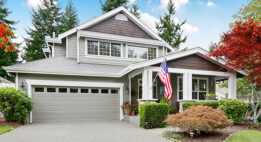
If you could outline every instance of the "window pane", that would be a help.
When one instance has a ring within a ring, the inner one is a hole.
[[[107,89],[101,89],[101,93],[103,93],[108,94],[109,92],[109,90]]]
[[[199,92],[199,100],[205,100],[206,98],[206,92]]]
[[[59,92],[62,93],[67,93],[67,88],[59,88]]]
[[[181,78],[179,78],[179,90],[182,91],[183,89],[183,79]]]
[[[119,44],[111,43],[111,56],[120,57],[121,57],[121,44]]]
[[[81,89],[81,93],[88,93],[89,91],[89,89]]]
[[[155,59],[156,57],[156,48],[148,48],[148,59],[150,60],[151,59]]]
[[[118,90],[116,90],[112,89],[111,92],[111,94],[118,94]]]
[[[182,100],[183,98],[183,94],[180,90],[179,95],[179,100]]]
[[[110,43],[108,42],[100,42],[100,46],[99,44],[100,48],[100,55],[103,55],[110,56]]]
[[[70,93],[78,93],[78,88],[70,88]]]
[[[39,88],[35,88],[35,92],[44,92],[44,88],[41,88],[37,87]]]
[[[91,93],[99,93],[99,89],[91,89]]]
[[[199,80],[199,91],[207,91],[207,81],[205,80]]]
[[[137,47],[132,46],[128,46],[128,58],[137,58]]]
[[[192,92],[192,99],[197,99],[197,96],[198,92]]]
[[[138,49],[138,58],[145,59],[147,59],[148,52],[148,48],[140,47]]]
[[[56,88],[47,88],[47,92],[56,92]]]
[[[98,42],[96,41],[88,41],[88,54],[97,55],[98,55]]]
[[[197,79],[193,79],[192,82],[192,91],[198,91],[198,80]]]

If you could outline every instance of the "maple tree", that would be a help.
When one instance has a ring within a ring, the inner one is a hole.
[[[229,70],[243,70],[248,72],[247,78],[251,84],[252,88],[251,98],[251,102],[254,112],[253,117],[257,122],[257,118],[261,115],[261,111],[257,111],[258,105],[261,100],[261,94],[257,93],[261,86],[261,26],[259,22],[252,19],[248,19],[247,21],[240,21],[236,22],[234,26],[227,32],[221,35],[221,42],[214,45],[214,50],[208,56],[216,57],[218,59],[223,58],[228,62],[225,66],[229,68]]]
[[[17,52],[16,45],[11,42],[10,38],[14,37],[14,33],[11,31],[9,26],[5,24],[0,22],[0,46],[2,50],[3,48],[6,53],[11,52]]]

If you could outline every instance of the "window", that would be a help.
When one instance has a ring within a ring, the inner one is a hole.
[[[91,93],[99,93],[99,89],[91,89]]]
[[[183,100],[183,79],[180,75],[178,78],[178,98],[179,100]]]
[[[118,90],[114,89],[112,89],[111,92],[111,94],[118,94]]]
[[[107,89],[101,89],[101,93],[106,94],[110,93],[109,92],[109,90]]]
[[[137,58],[137,47],[132,46],[128,46],[128,58]]]
[[[88,54],[94,55],[98,55],[98,42],[96,41],[88,41]]]
[[[81,89],[81,93],[88,93],[89,91],[89,89]]]
[[[59,88],[59,92],[62,93],[67,93],[67,88]]]
[[[132,46],[128,46],[128,58],[132,58],[145,59],[152,59],[156,58],[156,48],[144,47]]]
[[[120,57],[121,57],[121,44],[111,43],[111,56]]]
[[[70,88],[70,93],[78,93],[78,88]]]
[[[151,59],[155,59],[156,57],[156,48],[148,48],[148,59],[150,60]]]
[[[47,92],[56,92],[56,88],[47,88]]]
[[[100,55],[103,55],[110,56],[110,43],[108,42],[100,42],[99,46],[100,50],[98,51],[100,51]]]
[[[38,87],[36,87],[35,90],[35,92],[44,92],[44,88],[40,87],[42,88]]]

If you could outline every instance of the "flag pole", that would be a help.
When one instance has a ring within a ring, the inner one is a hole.
[[[151,89],[152,88],[157,77],[159,72],[160,72],[161,69],[164,61],[165,61],[166,57],[166,56],[165,54],[164,60],[161,62],[160,69],[157,73],[153,80],[152,85],[150,88]]]

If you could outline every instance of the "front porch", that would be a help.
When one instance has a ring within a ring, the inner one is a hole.
[[[168,70],[170,75],[173,93],[172,103],[173,102],[198,101],[206,101],[206,94],[211,93],[215,94],[215,90],[216,82],[222,80],[228,80],[228,94],[227,98],[236,99],[236,77],[237,79],[236,73],[232,73],[224,71],[203,70],[193,69],[188,69],[174,68],[169,66]],[[164,86],[158,77],[153,81],[157,74],[160,69],[159,65],[157,66],[149,66],[135,71],[129,74],[129,101],[133,104],[137,104],[141,102],[147,101],[151,102],[155,101],[159,101],[164,95]]]

